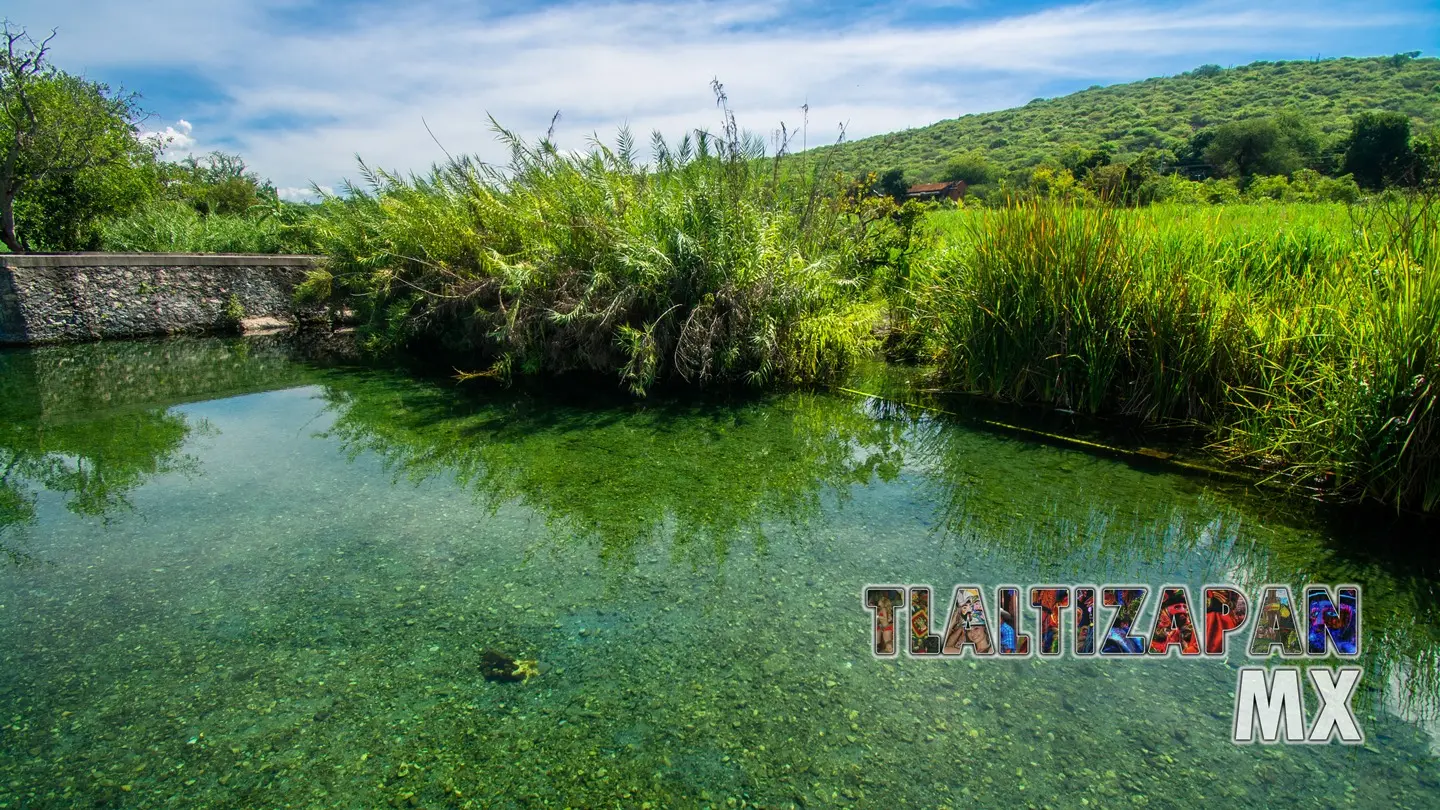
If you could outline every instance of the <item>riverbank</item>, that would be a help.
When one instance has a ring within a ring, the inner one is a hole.
[[[577,371],[613,375],[637,394],[656,384],[834,384],[857,359],[878,350],[939,367],[928,387],[1136,420],[1159,429],[1181,427],[1215,463],[1342,500],[1376,500],[1397,509],[1434,510],[1440,495],[1440,203],[1421,196],[1361,205],[1269,205],[1111,209],[1029,198],[1000,209],[933,211],[814,183],[816,168],[786,157],[769,175],[748,158],[675,160],[659,174],[606,153],[572,157],[520,151],[509,183],[459,162],[425,179],[379,178],[371,193],[333,204],[318,219],[330,262],[306,283],[313,296],[362,310],[371,348],[440,350],[469,378]],[[813,184],[786,184],[787,171]]]
[[[1440,250],[1440,222],[1436,206],[1363,210],[1334,206],[1196,212],[1192,209],[1104,210],[1027,203],[1009,209],[938,216],[939,247],[918,262],[904,301],[908,338],[939,365],[942,386],[1011,401],[1044,403],[1085,413],[1123,415],[1154,425],[1200,428],[1215,456],[1276,479],[1410,508],[1432,510],[1440,497]]]
[[[1198,461],[1337,500],[1374,500],[1402,510],[1434,511],[1440,493],[1440,202],[1421,196],[1349,205],[1154,206],[1130,211],[1029,198],[998,209],[931,210],[823,179],[826,168],[797,155],[758,162],[739,133],[705,148],[658,146],[655,170],[619,149],[568,156],[518,143],[507,173],[459,160],[412,179],[373,173],[373,187],[323,204],[306,227],[324,257],[268,257],[204,257],[194,260],[256,266],[162,269],[174,256],[129,256],[137,270],[29,271],[26,283],[49,279],[21,324],[22,342],[234,327],[236,316],[279,312],[291,322],[323,305],[355,311],[366,350],[434,354],[465,379],[511,380],[532,375],[591,374],[641,396],[656,387],[837,385],[861,358],[881,354],[938,368],[921,386],[1134,421],[1185,441]],[[18,257],[13,262],[79,260],[74,257]],[[45,311],[50,304],[73,311],[65,318]],[[267,282],[256,295],[246,273]]]

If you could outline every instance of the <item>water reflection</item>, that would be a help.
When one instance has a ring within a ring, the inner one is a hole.
[[[1407,695],[1403,710],[1431,717],[1439,705],[1440,561],[1429,539],[1434,526],[1380,513],[1331,510],[1153,469],[1144,474],[1112,460],[971,429],[964,420],[885,400],[812,393],[732,400],[670,397],[644,403],[554,387],[528,391],[456,386],[391,370],[335,368],[329,352],[285,337],[114,342],[0,352],[0,555],[26,560],[24,529],[35,524],[40,493],[51,492],[74,514],[103,520],[131,507],[130,494],[158,475],[201,472],[198,458],[186,448],[216,428],[173,407],[181,403],[316,383],[327,417],[321,437],[338,443],[352,460],[373,454],[399,478],[453,480],[493,510],[518,501],[546,518],[550,544],[592,543],[607,569],[622,574],[637,564],[637,550],[657,545],[692,566],[719,567],[736,541],[766,550],[767,535],[787,526],[792,542],[815,541],[803,529],[830,505],[839,509],[861,487],[908,478],[922,495],[913,511],[962,571],[969,560],[1003,561],[1006,578],[1016,581],[1136,581],[1231,582],[1254,593],[1263,583],[1360,582],[1365,588],[1365,645],[1368,681]],[[861,387],[902,397],[915,385],[904,370],[868,369]]]
[[[1032,457],[1028,472],[1019,475],[1013,459],[993,451],[994,436],[985,438],[925,409],[874,405],[911,424],[907,449],[911,463],[925,468],[925,488],[939,508],[941,531],[959,557],[1004,554],[1017,582],[1185,582],[1194,594],[1207,583],[1230,583],[1253,595],[1268,583],[1289,584],[1297,595],[1306,583],[1360,583],[1364,589],[1362,662],[1367,690],[1356,702],[1363,709],[1382,698],[1395,712],[1433,727],[1440,712],[1440,550],[1433,543],[1435,521],[1376,509],[1312,504],[1233,484],[1173,478],[1151,463],[1145,475],[1122,463],[1029,442],[1019,452]],[[1194,497],[1175,498],[1174,484],[1181,483]]]
[[[806,393],[738,400],[670,398],[640,403],[566,391],[460,387],[398,371],[304,362],[286,346],[225,340],[91,346],[82,362],[63,352],[0,356],[17,438],[0,440],[16,471],[49,453],[56,474],[16,474],[5,508],[30,529],[41,566],[0,571],[0,805],[158,804],[510,806],[518,795],[555,806],[849,805],[1150,804],[1434,804],[1440,772],[1420,736],[1434,690],[1436,569],[1412,547],[1421,527],[1363,519],[1359,530],[1327,513],[1201,480],[1008,437],[949,418],[859,397]],[[1365,587],[1365,663],[1395,714],[1362,717],[1371,747],[1238,748],[1227,741],[1234,671],[1221,662],[935,662],[871,660],[859,589],[872,581],[994,582],[1358,582]],[[544,674],[526,684],[488,683],[476,666],[489,646],[543,662]]]
[[[894,480],[902,464],[904,423],[875,419],[845,400],[814,394],[733,402],[675,399],[638,404],[577,397],[574,392],[474,392],[382,374],[331,378],[322,390],[335,419],[327,434],[338,439],[353,458],[367,452],[381,456],[395,473],[414,480],[437,476],[452,478],[492,507],[517,499],[547,517],[556,543],[588,539],[598,544],[598,555],[612,571],[635,565],[637,548],[662,540],[674,558],[685,558],[697,566],[723,562],[730,546],[741,539],[765,548],[767,525],[801,525],[819,512],[824,494],[843,500],[854,485]]]
[[[767,533],[782,525],[803,526],[830,504],[841,509],[857,487],[913,478],[929,530],[960,571],[973,561],[1013,582],[1185,582],[1196,592],[1204,583],[1233,583],[1254,594],[1266,583],[1362,583],[1367,701],[1390,689],[1392,709],[1420,719],[1440,714],[1440,602],[1435,591],[1440,572],[1428,522],[1286,500],[1242,486],[1181,477],[1152,464],[1145,472],[1110,459],[979,431],[927,410],[874,399],[802,393],[765,399],[725,402],[676,399],[638,404],[552,390],[530,393],[467,390],[381,373],[330,378],[322,394],[335,419],[329,431],[354,458],[374,452],[398,475],[416,479],[451,477],[493,508],[516,499],[548,518],[555,544],[589,538],[610,570],[623,573],[637,564],[637,549],[658,543],[691,565],[720,566],[733,542],[748,540],[764,551]],[[790,542],[814,542],[802,530]]]
[[[14,563],[32,562],[24,532],[35,523],[41,492],[54,493],[73,514],[104,521],[132,507],[130,495],[152,478],[169,473],[195,474],[199,468],[197,457],[184,451],[188,443],[213,432],[212,425],[170,408],[185,402],[286,387],[303,382],[312,371],[294,359],[295,346],[282,338],[243,339],[185,338],[64,345],[0,351],[0,555]]]

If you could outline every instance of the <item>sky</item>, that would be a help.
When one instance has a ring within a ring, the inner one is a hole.
[[[449,152],[504,162],[490,118],[525,137],[541,137],[559,111],[554,137],[562,148],[584,149],[592,136],[608,142],[627,124],[643,141],[652,130],[674,138],[694,128],[717,129],[720,121],[709,82],[722,81],[741,127],[760,133],[802,129],[804,146],[834,142],[843,123],[847,140],[918,126],[969,113],[1001,109],[1086,88],[1183,72],[1202,64],[1237,65],[1253,61],[1440,51],[1440,8],[1430,0],[1123,2],[1084,3],[976,0],[912,0],[901,4],[788,0],[727,2],[634,0],[510,4],[440,0],[389,2],[278,0],[149,0],[143,4],[82,0],[6,0],[5,18],[37,35],[57,30],[50,57],[62,69],[140,93],[148,116],[141,128],[170,137],[169,158],[220,150],[238,153],[288,199],[305,199],[313,183],[328,189],[358,175],[356,157],[389,170],[422,171]]]

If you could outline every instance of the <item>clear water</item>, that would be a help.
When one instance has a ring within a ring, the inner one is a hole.
[[[1431,527],[1356,511],[1335,516],[1254,491],[1029,441],[861,397],[813,393],[730,401],[601,398],[454,386],[393,371],[315,363],[277,339],[133,342],[0,353],[0,807],[1110,807],[1275,806],[1440,807],[1436,673],[1440,628]],[[875,661],[859,593],[866,582],[1183,582],[1360,582],[1365,588],[1364,746],[1239,747],[1228,742],[1236,672],[1226,661]],[[487,648],[540,661],[541,674],[521,684],[485,681],[478,665]]]

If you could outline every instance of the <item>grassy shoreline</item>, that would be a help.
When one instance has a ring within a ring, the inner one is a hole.
[[[658,385],[782,386],[833,383],[861,357],[883,352],[938,366],[937,384],[962,392],[1190,429],[1220,459],[1284,481],[1406,509],[1434,511],[1440,499],[1440,202],[1418,195],[1362,204],[1103,207],[1030,197],[996,208],[933,211],[868,193],[804,154],[767,157],[763,144],[741,133],[727,115],[724,133],[670,145],[656,137],[645,161],[627,132],[612,148],[596,143],[587,154],[562,153],[546,140],[530,145],[503,131],[512,159],[503,170],[464,157],[410,178],[365,170],[369,186],[326,201],[310,221],[310,236],[330,260],[301,288],[304,295],[358,311],[369,349],[429,353],[453,361],[462,378],[577,372],[610,375],[638,396]]]
[[[1339,206],[1217,212],[1159,208],[1130,211],[1074,208],[1031,202],[1000,210],[938,216],[940,246],[916,265],[909,297],[911,328],[941,368],[940,379],[950,387],[1012,401],[1045,403],[1086,413],[1127,415],[1152,424],[1183,424],[1204,429],[1220,457],[1286,479],[1430,512],[1440,499],[1440,266],[1440,240],[1434,203],[1359,212]]]
[[[899,229],[886,215],[896,207],[888,200],[837,195],[830,179],[803,160],[763,159],[763,144],[741,134],[732,123],[722,136],[690,138],[673,147],[655,138],[653,163],[642,162],[627,132],[613,149],[599,144],[586,155],[562,153],[547,141],[530,145],[502,131],[512,151],[504,171],[471,159],[455,159],[424,176],[404,177],[366,170],[370,186],[326,201],[312,221],[313,234],[329,261],[301,290],[302,295],[355,308],[371,348],[435,351],[456,357],[469,375],[507,379],[515,374],[577,372],[613,373],[638,396],[657,383],[678,380],[694,384],[791,384],[831,380],[853,359],[874,350],[881,300],[873,293]]]

